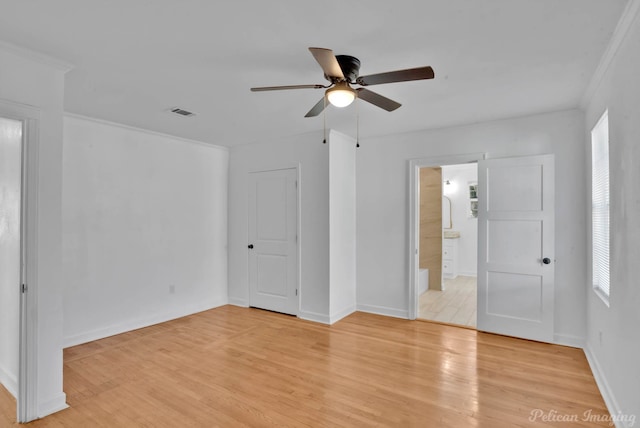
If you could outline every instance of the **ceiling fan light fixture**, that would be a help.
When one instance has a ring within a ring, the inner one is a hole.
[[[355,90],[350,87],[347,82],[338,82],[335,86],[331,88],[326,91],[326,95],[329,102],[333,105],[337,107],[345,107],[351,104],[354,100],[356,95]]]

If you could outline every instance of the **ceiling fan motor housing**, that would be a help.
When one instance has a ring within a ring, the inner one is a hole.
[[[356,80],[359,74],[359,69],[361,64],[359,59],[355,57],[347,55],[336,55],[336,58],[345,78],[346,81],[352,83]],[[327,77],[331,82],[331,78]]]

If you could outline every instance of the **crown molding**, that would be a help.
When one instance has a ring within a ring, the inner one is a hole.
[[[138,127],[102,119],[64,111],[64,117],[82,120],[92,122],[99,124],[123,129],[153,136],[167,139],[215,149],[225,152],[229,152],[229,148],[225,146],[209,143],[202,141],[194,140],[169,134]]]
[[[582,109],[586,109],[599,87],[605,75],[612,63],[619,49],[639,14],[640,10],[640,0],[629,0],[620,18],[608,45],[581,99],[580,106]]]
[[[0,49],[30,60],[49,66],[65,73],[73,69],[74,68],[73,64],[67,62],[29,49],[24,48],[20,46],[0,40]]]

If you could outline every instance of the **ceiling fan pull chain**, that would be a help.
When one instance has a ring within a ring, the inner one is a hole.
[[[356,104],[356,148],[358,148],[360,147],[359,140],[359,100],[357,100],[355,104]]]
[[[326,144],[326,102],[327,104],[326,94],[323,99],[324,100],[323,119],[323,144]]]

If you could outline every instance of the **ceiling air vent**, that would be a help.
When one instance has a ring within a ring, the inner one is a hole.
[[[181,108],[175,107],[176,108],[171,108],[169,111],[175,114],[186,117],[190,117],[195,115],[195,113],[189,111]]]

